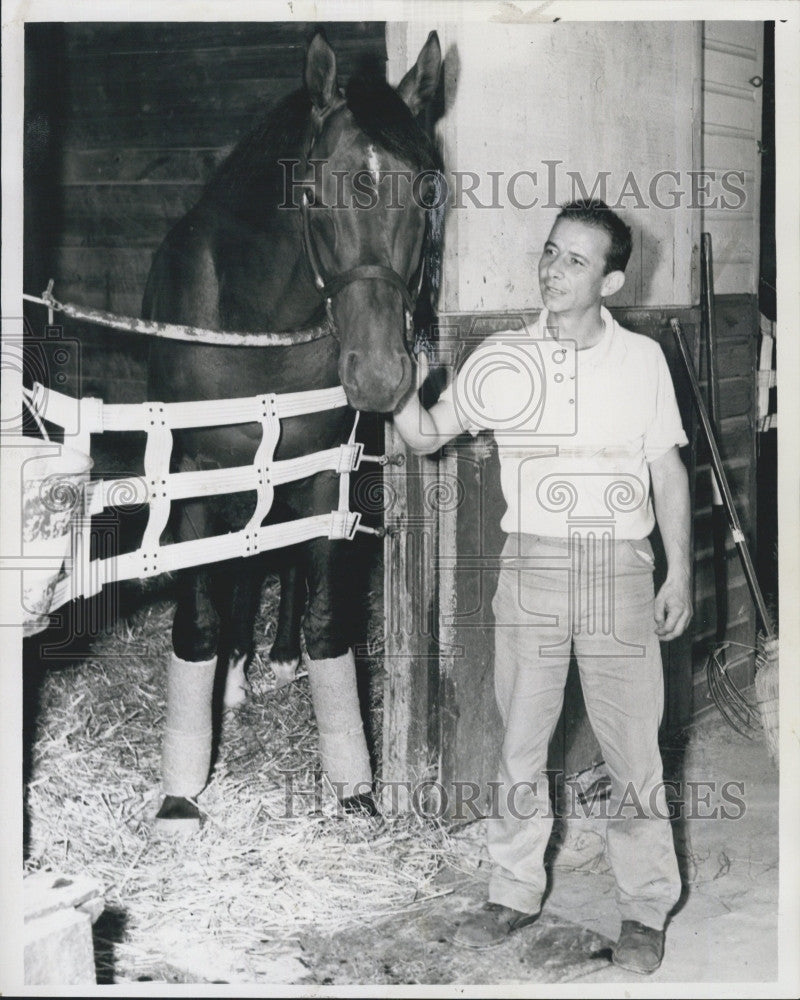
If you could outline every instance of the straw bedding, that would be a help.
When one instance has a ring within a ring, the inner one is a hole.
[[[307,682],[304,677],[277,691],[264,664],[270,643],[268,619],[276,601],[276,587],[268,588],[257,632],[261,658],[253,667],[254,694],[246,707],[223,718],[212,780],[198,799],[207,822],[190,840],[160,840],[150,824],[159,804],[160,741],[164,711],[164,672],[169,653],[173,603],[163,594],[118,623],[113,634],[97,639],[88,657],[74,666],[46,671],[42,681],[27,793],[29,844],[27,867],[90,874],[105,886],[106,912],[95,927],[99,979],[110,983],[159,978],[172,981],[303,982],[305,969],[300,942],[309,933],[328,934],[400,912],[438,894],[432,880],[445,862],[464,871],[477,864],[441,825],[410,814],[377,821],[340,816],[329,793],[315,804],[316,734]],[[293,772],[294,798],[288,812],[284,771]]]

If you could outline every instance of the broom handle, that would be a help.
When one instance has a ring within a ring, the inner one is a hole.
[[[701,321],[707,349],[708,403],[712,428],[716,439],[720,432],[720,417],[713,268],[712,235],[704,232],[701,236]],[[727,526],[720,489],[716,476],[712,473],[711,477],[712,495],[712,528],[714,555],[715,589],[717,618],[716,639],[718,644],[724,640],[727,632],[728,614],[728,590],[726,548]]]
[[[741,527],[708,414],[685,339],[677,319],[671,318],[670,324],[678,345],[691,387],[694,400],[705,436],[710,450],[712,467],[722,492],[724,506],[733,538],[738,550],[747,582],[768,639],[775,639],[776,635],[771,625],[764,598],[757,580],[747,544]]]

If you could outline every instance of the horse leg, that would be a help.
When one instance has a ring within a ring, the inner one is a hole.
[[[212,700],[217,661],[217,647],[219,632],[219,615],[212,596],[211,575],[207,568],[184,571],[172,631],[173,651],[167,672],[166,718],[162,747],[162,784],[164,798],[156,818],[156,829],[169,834],[189,833],[199,827],[200,815],[195,799],[207,784],[212,748]],[[182,512],[177,531],[178,539],[204,536],[205,508],[201,503],[188,503]]]
[[[276,678],[276,688],[281,688],[294,680],[301,656],[300,641],[300,629],[306,598],[306,576],[301,554],[297,547],[293,547],[281,553],[280,576],[280,596],[275,639],[270,651],[270,666]]]
[[[313,706],[317,723],[322,767],[346,811],[373,815],[377,812],[372,795],[372,776],[359,700],[354,656],[347,627],[349,613],[344,560],[344,543],[318,539],[307,543],[307,565],[309,597],[304,630],[309,657],[308,672]]]

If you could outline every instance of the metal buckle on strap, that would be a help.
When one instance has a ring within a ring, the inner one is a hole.
[[[336,470],[339,475],[354,471],[358,469],[361,462],[363,451],[363,443],[357,442],[350,442],[339,446],[339,456]]]
[[[331,520],[328,537],[333,540],[346,540],[351,541],[354,537],[358,529],[359,524],[362,514],[355,512],[335,510],[331,512]]]

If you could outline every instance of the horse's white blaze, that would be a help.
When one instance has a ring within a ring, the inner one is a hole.
[[[235,708],[245,703],[251,692],[251,687],[246,676],[247,655],[243,655],[237,659],[231,659],[228,664],[224,696],[224,708]]]
[[[378,184],[380,179],[380,173],[381,165],[380,158],[377,151],[371,143],[367,149],[367,158],[368,168],[376,184]]]

